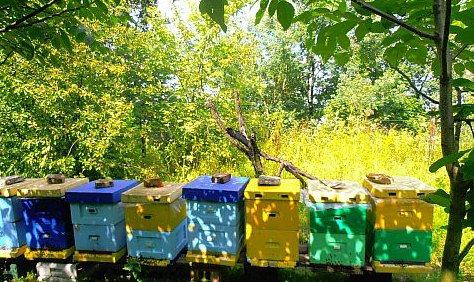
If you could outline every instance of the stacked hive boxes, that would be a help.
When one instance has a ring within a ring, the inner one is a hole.
[[[122,202],[126,203],[125,213],[126,223],[128,253],[130,257],[158,260],[162,260],[163,265],[167,265],[170,261],[174,260],[181,251],[187,245],[186,222],[186,201],[181,198],[183,184],[177,183],[161,183],[161,181],[147,182],[140,184],[136,187],[122,194]],[[157,260],[155,265],[160,265]]]
[[[67,191],[65,197],[66,201],[70,203],[76,250],[74,257],[74,261],[87,261],[110,262],[114,263],[126,253],[126,243],[125,224],[124,207],[121,203],[121,193],[126,191],[137,185],[139,181],[131,180],[97,180]]]
[[[368,214],[368,242],[372,259],[372,265],[377,272],[422,272],[429,271],[429,263],[431,259],[431,254],[433,211],[433,206],[419,199],[423,195],[434,192],[433,188],[412,177],[393,177],[392,184],[379,184],[364,178],[363,186],[371,192],[370,208]]]
[[[247,257],[251,265],[258,266],[285,267],[294,267],[299,258],[298,224],[299,218],[299,211],[298,204],[300,197],[300,186],[298,180],[281,180],[281,184],[277,186],[268,186],[258,185],[258,179],[251,179],[245,191],[246,223]]]
[[[14,179],[10,177],[0,178],[0,211],[1,215],[0,222],[0,258],[14,258],[24,253],[26,248],[25,227],[25,223],[22,212],[21,200],[17,197],[17,189],[30,185],[35,182],[40,181],[40,179],[27,179],[19,178],[12,183],[9,181]]]
[[[48,178],[48,180],[42,180],[35,182],[30,185],[18,189],[18,193],[22,198],[23,215],[25,219],[26,231],[27,249],[24,257],[31,260],[37,258],[51,258],[64,259],[70,256],[74,251],[74,243],[70,209],[69,204],[64,200],[65,192],[71,189],[89,182],[87,178],[65,178],[63,176],[58,178]]]
[[[310,235],[309,254],[311,263],[353,266],[365,266],[366,219],[368,195],[363,187],[355,181],[336,181],[338,182],[310,180],[308,181],[309,195],[311,203],[307,203],[310,211]]]
[[[185,186],[183,189],[183,197],[187,199],[188,210],[188,237],[189,235],[187,260],[191,262],[200,262],[232,266],[236,263],[245,238],[245,215],[243,194],[249,180],[247,177],[231,177],[227,173],[227,178],[228,182],[222,183],[213,183],[211,176],[201,176]]]

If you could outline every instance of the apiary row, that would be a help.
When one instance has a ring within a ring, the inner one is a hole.
[[[143,183],[133,180],[99,180],[91,182],[84,178],[67,179],[60,175],[51,175],[46,179],[5,178],[1,187],[0,208],[2,215],[0,226],[0,257],[9,258],[24,254],[27,259],[53,258],[64,259],[72,255],[75,261],[115,262],[125,255],[154,261],[155,265],[168,265],[187,247],[186,257],[188,261],[232,266],[237,262],[245,245],[247,261],[253,266],[295,267],[299,259],[299,238],[300,186],[298,180],[282,180],[276,177],[263,177],[256,179],[217,174],[213,176],[201,176],[188,184],[163,182],[158,179],[147,179]],[[309,212],[309,255],[311,263],[353,266],[365,266],[368,256],[377,272],[393,272],[400,265],[413,272],[427,270],[430,261],[433,213],[433,206],[419,199],[435,190],[412,177],[394,177],[387,183],[365,177],[362,182],[315,180],[309,181],[308,194],[305,204]]]

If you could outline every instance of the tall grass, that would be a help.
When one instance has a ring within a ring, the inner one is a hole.
[[[360,181],[366,173],[383,173],[394,176],[413,176],[438,189],[449,190],[449,180],[443,168],[433,174],[427,170],[430,164],[441,157],[440,142],[439,134],[430,136],[429,124],[425,125],[426,130],[419,133],[415,133],[404,130],[383,128],[363,121],[358,121],[350,123],[333,123],[329,125],[317,125],[311,126],[304,124],[280,131],[267,132],[267,140],[262,140],[261,149],[272,155],[278,156],[290,161],[303,170],[321,179],[344,180],[353,180]],[[249,161],[245,159],[239,151],[232,152],[241,156],[236,158],[236,163],[220,163],[213,161],[212,166],[207,163],[202,163],[193,176],[202,173],[208,173],[225,170],[237,175],[244,175],[253,176],[254,173]],[[448,216],[441,208],[435,207],[434,216],[432,255],[432,263],[436,266],[440,266],[446,232],[442,227],[446,225]],[[461,270],[466,273],[474,273],[474,252],[470,252],[461,265]],[[267,174],[274,174],[278,169],[278,164],[271,162],[264,162]],[[466,230],[463,239],[463,245],[467,243],[469,239],[474,238],[474,232]],[[472,137],[464,136],[465,146],[472,144]],[[282,177],[293,177],[286,173]]]

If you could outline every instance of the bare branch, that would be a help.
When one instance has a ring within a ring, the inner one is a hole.
[[[461,46],[461,48],[453,54],[452,60],[456,59],[463,51],[467,48],[468,44],[463,44],[465,45]]]
[[[211,111],[212,117],[214,118],[218,125],[221,130],[231,143],[236,146],[236,147],[247,155],[250,155],[250,151],[246,148],[244,147],[233,138],[227,131],[215,108],[215,107],[214,103],[210,100],[208,100],[207,104],[209,108]]]
[[[362,8],[380,16],[381,17],[398,25],[424,38],[430,39],[434,41],[436,39],[436,35],[422,30],[417,27],[413,26],[402,20],[397,18],[394,16],[378,9],[363,1],[357,0],[351,0],[351,2],[356,4],[360,6]]]
[[[467,244],[462,251],[459,256],[459,263],[462,262],[462,261],[469,252],[470,250],[474,245],[474,238],[470,240]]]
[[[52,13],[48,16],[29,23],[27,24],[20,25],[13,28],[11,29],[17,29],[32,26],[39,23],[44,22],[55,17],[57,17],[63,14],[76,11],[84,7],[85,6],[82,6],[71,9],[67,9],[56,13]]]
[[[242,113],[241,109],[239,93],[238,91],[234,91],[234,100],[235,108],[239,124],[239,130],[242,135],[248,140],[248,135],[246,131],[246,127],[245,120]]]
[[[407,74],[406,74],[397,67],[393,67],[409,84],[412,89],[419,95],[428,100],[432,103],[437,104],[439,104],[439,102],[430,97],[422,92],[422,91],[418,89],[414,83]]]
[[[33,12],[24,16],[11,24],[3,28],[0,28],[0,33],[9,31],[10,30],[18,28],[19,25],[24,22],[31,18],[32,18],[44,11],[51,6],[57,2],[59,1],[57,0],[51,0],[43,6],[39,8]]]
[[[281,177],[281,175],[283,171],[284,168],[285,170],[285,166],[284,163],[280,163],[279,169],[278,170],[276,176]]]

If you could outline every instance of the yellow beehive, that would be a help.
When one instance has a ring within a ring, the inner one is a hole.
[[[369,180],[365,176],[363,179],[363,186],[369,190],[372,195],[378,198],[409,198],[416,199],[431,193],[436,192],[434,188],[428,185],[413,177],[395,176],[391,184],[381,184],[373,182]]]
[[[66,178],[63,183],[54,184],[50,184],[44,179],[37,181],[31,183],[31,185],[22,186],[21,188],[17,188],[17,194],[18,196],[31,198],[36,197],[63,197],[66,191],[77,187],[85,184],[89,182],[88,178]]]
[[[300,185],[298,180],[282,180],[280,186],[258,186],[258,179],[251,179],[245,191],[246,219],[246,224],[252,228],[276,230],[298,230],[298,203],[300,196]]]
[[[296,262],[299,258],[299,250],[298,231],[270,230],[253,229],[247,225],[246,234],[247,232],[247,258],[256,261],[264,261],[268,260],[273,261],[283,261]]]
[[[164,232],[172,232],[186,217],[186,201],[180,198],[182,191],[183,183],[173,183],[165,182],[163,187],[145,187],[142,183],[122,194],[122,202],[126,203],[125,214],[126,227],[127,231],[138,230]]]
[[[311,202],[319,203],[323,202],[334,203],[367,203],[369,199],[369,196],[366,191],[358,182],[354,181],[330,181],[326,180],[322,181],[316,180],[308,180],[308,186],[309,198]]]
[[[367,217],[369,224],[376,229],[402,230],[406,229],[421,230],[431,230],[433,222],[433,205],[418,199],[381,198],[371,197],[370,204],[371,207],[368,212]]]
[[[26,179],[22,182],[16,183],[10,185],[0,186],[0,196],[3,197],[12,197],[17,196],[17,190],[26,187],[40,181],[45,179],[39,178],[32,178],[30,179]]]

